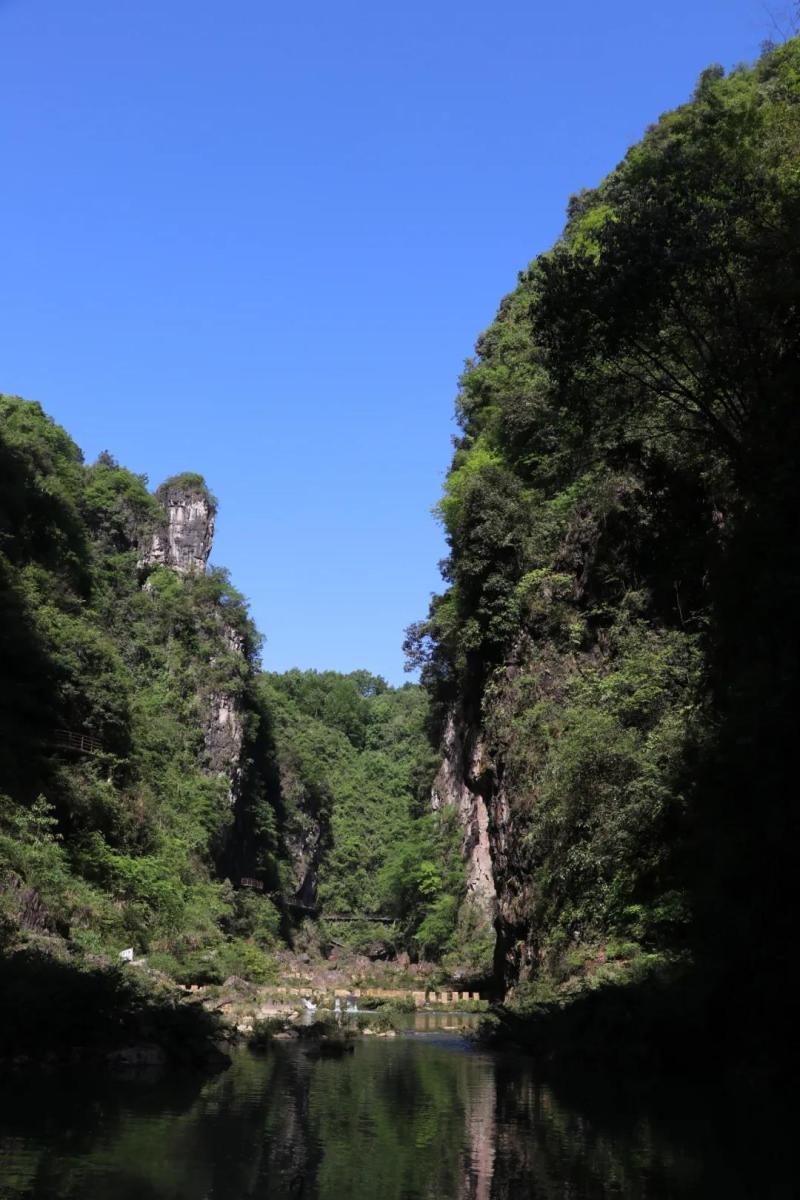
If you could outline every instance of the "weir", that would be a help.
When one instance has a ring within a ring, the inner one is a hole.
[[[462,991],[437,991],[429,989],[416,990],[402,989],[363,988],[335,988],[332,993],[335,998],[343,999],[348,997],[393,1000],[403,1000],[412,997],[417,1007],[422,1007],[428,1004],[444,1005],[483,1000],[480,992]],[[324,993],[325,989],[318,989],[310,987],[276,986],[268,990],[276,996],[291,996],[306,997],[311,992]]]

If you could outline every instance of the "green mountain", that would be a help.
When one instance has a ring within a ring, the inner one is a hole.
[[[689,976],[674,1005],[716,1033],[785,1028],[796,838],[793,789],[798,667],[798,386],[800,382],[800,41],[766,52],[754,68],[705,70],[689,103],[663,116],[598,188],[571,197],[563,237],[520,274],[462,377],[457,407],[461,431],[439,509],[450,547],[444,590],[407,639],[412,661],[421,666],[452,784],[450,798],[479,830],[467,852],[492,858],[485,899],[496,907],[498,979],[521,999],[549,1002],[614,984]]]
[[[181,980],[203,982],[236,973],[257,980],[275,975],[273,951],[290,944],[301,920],[333,912],[394,916],[391,947],[442,952],[453,943],[457,921],[460,858],[445,871],[437,822],[423,816],[424,779],[433,758],[425,734],[426,698],[417,686],[394,689],[365,672],[261,674],[260,640],[241,597],[223,570],[208,566],[217,503],[200,476],[186,473],[168,480],[154,492],[105,453],[89,467],[73,442],[36,404],[5,396],[0,401],[0,930],[7,948],[27,943],[57,953],[113,958],[126,946]],[[383,869],[409,844],[434,866],[420,896],[413,883],[399,897]],[[359,921],[348,927],[354,946],[374,944],[376,929]],[[437,903],[438,923],[415,935]]]
[[[126,947],[179,958],[228,948],[224,931],[237,912],[230,880],[251,873],[277,888],[281,809],[268,742],[268,724],[257,697],[255,665],[259,642],[243,601],[223,571],[207,568],[216,504],[199,475],[183,475],[168,481],[152,496],[144,483],[105,454],[87,468],[76,445],[34,404],[5,396],[0,403],[0,584],[2,658],[0,790],[3,794],[0,859],[5,864],[2,909],[7,935],[29,924],[25,905],[37,908],[33,926],[42,936],[63,937],[73,949],[99,954]],[[274,907],[268,922],[274,936],[280,920]],[[265,969],[256,949],[250,948],[255,968]]]
[[[472,976],[486,972],[491,963],[491,947],[474,945],[458,823],[451,811],[430,811],[431,782],[439,762],[428,741],[428,704],[424,692],[415,684],[396,689],[364,671],[343,675],[333,672],[293,671],[261,676],[261,697],[272,718],[286,819],[284,836],[291,868],[287,891],[320,916],[322,945],[336,943],[387,956],[403,950],[444,961],[455,971]],[[394,918],[389,929],[369,917]]]

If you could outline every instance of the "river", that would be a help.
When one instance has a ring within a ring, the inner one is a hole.
[[[91,1075],[78,1070],[28,1073],[6,1077],[0,1091],[0,1197],[4,1200],[392,1200],[673,1200],[709,1198],[779,1200],[795,1195],[789,1170],[789,1139],[780,1136],[772,1119],[757,1117],[746,1093],[722,1101],[692,1089],[633,1094],[605,1078],[578,1087],[542,1082],[532,1062],[519,1055],[476,1050],[453,1029],[454,1017],[420,1021],[395,1039],[363,1038],[353,1054],[337,1060],[310,1057],[298,1043],[276,1042],[264,1055],[237,1050],[231,1068],[214,1078]]]

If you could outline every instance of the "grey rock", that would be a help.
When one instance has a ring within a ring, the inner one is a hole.
[[[166,1054],[160,1046],[154,1043],[138,1043],[109,1052],[107,1059],[112,1064],[123,1066],[162,1066],[166,1061]]]
[[[212,692],[203,697],[204,721],[204,744],[206,756],[206,768],[210,774],[225,776],[228,781],[228,801],[233,806],[239,793],[242,766],[241,762],[244,737],[244,727],[240,705],[236,698],[222,692]]]
[[[466,861],[467,877],[467,897],[488,921],[493,917],[496,903],[496,889],[493,875],[487,797],[483,778],[485,751],[480,737],[464,738],[457,715],[451,712],[448,717],[442,741],[443,760],[433,784],[430,807],[436,810],[448,805],[457,808],[463,832],[462,850]]]
[[[159,490],[157,495],[164,508],[164,522],[153,531],[140,559],[140,566],[166,566],[180,573],[201,573],[205,571],[213,540],[215,513],[205,489],[199,485],[178,483]]]

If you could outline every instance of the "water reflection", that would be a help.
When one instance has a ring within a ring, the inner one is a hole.
[[[474,1052],[465,1043],[441,1036],[360,1041],[353,1056],[340,1060],[311,1059],[296,1044],[278,1043],[265,1057],[239,1053],[229,1071],[213,1080],[115,1080],[55,1074],[17,1079],[0,1099],[0,1198],[10,1200],[286,1200],[587,1200],[609,1197],[644,1200],[791,1196],[778,1166],[782,1142],[774,1125],[700,1097],[664,1097],[660,1109],[616,1092],[603,1081],[594,1093],[577,1096],[541,1083],[525,1059]]]

